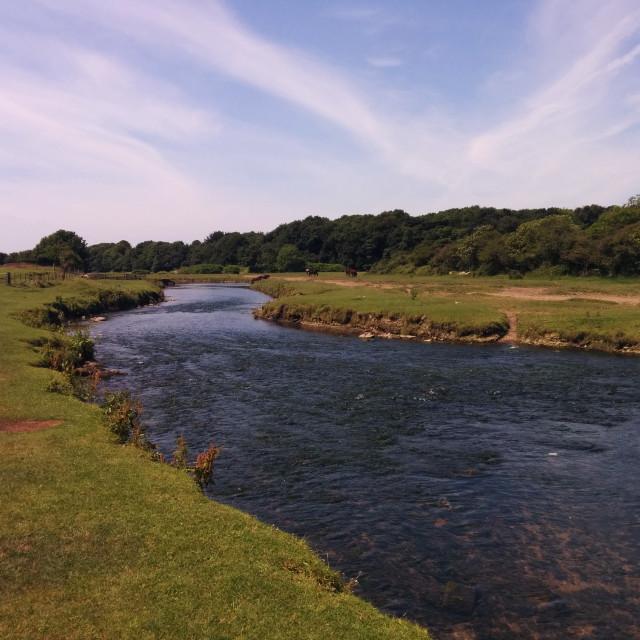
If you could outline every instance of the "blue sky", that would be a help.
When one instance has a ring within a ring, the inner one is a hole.
[[[90,244],[123,240],[196,240],[214,231],[268,231],[285,222],[313,215],[335,217],[401,208],[414,216],[472,204],[514,208],[621,204],[640,191],[640,4],[635,0],[399,0],[392,2],[259,0],[0,0],[0,251],[9,252],[33,247],[41,237],[61,228],[77,231]]]

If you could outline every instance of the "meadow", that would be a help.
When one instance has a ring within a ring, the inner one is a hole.
[[[544,346],[578,348],[607,351],[640,352],[640,281],[636,278],[605,279],[601,278],[511,279],[507,276],[477,277],[458,275],[427,277],[404,275],[384,276],[361,274],[356,278],[327,273],[311,278],[290,274],[278,275],[253,285],[276,299],[264,306],[259,315],[271,319],[404,336],[412,335],[420,339],[459,341],[507,341]]]
[[[91,282],[75,277],[56,284],[0,286],[0,501],[3,507],[0,522],[0,637],[7,639],[164,638],[287,638],[406,639],[429,638],[427,631],[404,620],[388,618],[350,593],[350,587],[300,540],[240,512],[207,499],[188,473],[155,461],[143,450],[118,443],[104,426],[99,406],[65,394],[47,391],[61,374],[37,365],[41,360],[40,346],[54,335],[63,340],[60,328],[28,326],[21,319],[23,310],[49,309],[44,315],[26,314],[33,324],[70,309],[79,312],[96,299],[116,301],[146,299],[159,290],[147,281]]]

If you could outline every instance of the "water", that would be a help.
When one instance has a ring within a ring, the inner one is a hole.
[[[303,536],[333,567],[358,580],[357,593],[389,614],[408,617],[426,625],[440,640],[447,638],[640,638],[640,487],[640,406],[637,358],[496,346],[459,346],[358,339],[285,328],[252,318],[251,309],[267,299],[261,294],[238,285],[195,285],[168,290],[173,300],[160,306],[115,315],[99,327],[98,358],[109,366],[129,373],[109,384],[141,392],[151,439],[170,457],[178,434],[184,434],[194,451],[204,450],[210,442],[227,447],[216,463],[214,484],[208,491],[212,499],[237,507],[298,536]]]

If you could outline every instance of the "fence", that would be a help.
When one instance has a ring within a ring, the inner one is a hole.
[[[62,271],[34,272],[23,272],[14,270],[6,273],[3,283],[10,286],[21,284],[62,281],[65,277],[78,276],[92,280],[137,280],[146,279],[163,285],[172,284],[205,283],[244,282],[248,282],[250,278],[235,275],[207,277],[206,275],[172,275],[172,277],[159,277],[155,274],[140,275],[129,273],[91,273],[83,275],[79,273],[69,273],[65,275]]]
[[[10,286],[13,285],[30,283],[49,282],[62,281],[65,276],[61,271],[55,272],[27,272],[13,271],[11,272],[7,272],[4,280],[6,285]]]

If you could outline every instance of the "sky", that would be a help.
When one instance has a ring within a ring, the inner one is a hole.
[[[331,218],[401,209],[414,216],[469,205],[525,208],[623,204],[640,190],[640,3],[636,0],[327,0],[309,3],[289,0],[0,0],[0,251],[9,252],[33,248],[41,238],[61,228],[79,233],[88,243],[201,240],[214,231],[269,231],[282,223],[315,215]]]

